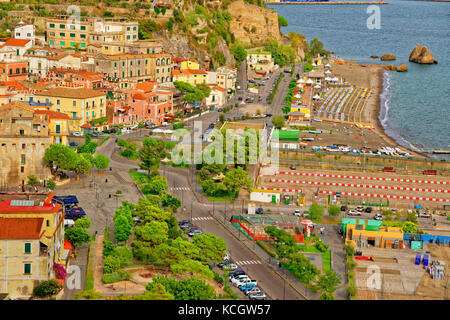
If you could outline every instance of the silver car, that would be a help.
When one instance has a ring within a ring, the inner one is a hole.
[[[252,300],[265,300],[267,297],[265,293],[261,291],[261,292],[254,293],[249,295],[249,298]]]

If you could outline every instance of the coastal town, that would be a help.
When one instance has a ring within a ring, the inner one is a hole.
[[[294,32],[284,36],[279,29],[289,23],[262,1],[172,1],[134,2],[127,7],[101,1],[99,8],[84,12],[89,5],[82,3],[82,16],[71,16],[66,2],[38,2],[0,1],[0,260],[0,300],[448,300],[450,253],[450,162],[435,156],[450,151],[406,148],[386,133],[379,119],[384,72],[405,72],[402,66],[349,62],[326,50],[318,39],[308,39]],[[411,63],[437,64],[426,47],[416,47],[411,54]],[[64,9],[52,7],[64,3]]]

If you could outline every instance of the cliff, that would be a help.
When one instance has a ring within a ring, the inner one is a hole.
[[[278,14],[275,10],[245,3],[243,0],[233,1],[228,7],[227,10],[232,17],[232,21],[230,23],[230,30],[239,41],[246,44],[255,45],[264,44],[271,38],[280,43],[282,38],[279,30],[278,19]]]

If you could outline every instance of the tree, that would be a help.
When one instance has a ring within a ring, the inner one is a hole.
[[[219,117],[219,121],[223,123],[225,122],[225,117],[222,113]]]
[[[309,215],[311,220],[317,222],[315,221],[320,221],[320,220],[324,213],[324,207],[316,203],[315,203],[311,205],[309,209]]]
[[[146,184],[143,189],[143,193],[159,194],[164,191],[168,189],[168,187],[167,182],[165,178],[161,176],[156,176],[152,178],[151,177],[150,183]]]
[[[106,155],[102,154],[98,154],[94,159],[94,163],[96,168],[102,170],[107,169],[109,166],[110,160]]]
[[[353,245],[347,244],[349,245],[345,245],[344,247],[345,253],[346,251],[347,256],[353,256],[355,252],[355,247],[354,249]]]
[[[319,277],[318,283],[318,287],[323,291],[327,292],[332,293],[337,289],[337,287],[341,282],[341,277],[335,271],[331,270],[327,271],[325,275]]]
[[[51,167],[55,166],[57,170],[58,168],[70,170],[72,168],[73,168],[77,160],[78,156],[74,150],[68,146],[60,144],[53,144],[46,149],[44,154],[43,161],[46,165]]]
[[[53,179],[49,179],[47,182],[47,186],[50,190],[54,190],[56,187],[55,181]]]
[[[225,175],[224,182],[223,182],[226,187],[230,190],[231,190],[233,195],[233,200],[235,196],[242,188],[249,190],[250,189],[252,185],[252,181],[248,176],[248,172],[245,171],[242,167],[238,166],[238,167],[232,170],[228,171]]]
[[[161,194],[161,205],[164,207],[169,207],[175,210],[179,208],[181,205],[181,201],[177,198],[173,196],[170,194],[164,192],[164,193]]]
[[[339,216],[341,212],[340,208],[339,207],[339,206],[334,205],[330,205],[328,209],[328,214],[331,216]]]
[[[247,52],[244,47],[236,43],[232,45],[230,50],[231,52],[234,56],[235,60],[239,62],[239,63],[247,59]]]
[[[151,290],[147,291],[142,295],[144,300],[174,300],[174,296],[170,293],[166,291],[165,287],[161,284],[156,284]]]
[[[79,175],[82,174],[88,174],[92,168],[93,165],[92,165],[90,161],[85,158],[84,156],[80,155],[79,154],[74,165],[71,169],[71,170],[75,172],[76,176],[76,180],[79,180]]]
[[[333,294],[325,291],[323,291],[319,297],[319,300],[335,300]]]
[[[288,22],[287,19],[280,15],[278,15],[278,19],[279,27],[286,27],[288,26]]]
[[[39,182],[37,178],[35,177],[37,176],[32,175],[27,177],[27,185],[30,186],[34,186],[39,184]]]
[[[223,257],[225,256],[225,251],[227,248],[226,244],[223,239],[217,237],[208,233],[207,233],[193,237],[193,242],[199,249],[199,254],[196,259],[205,263],[214,262],[218,262],[223,261]]]
[[[284,116],[273,116],[272,120],[272,124],[273,124],[275,128],[280,129],[285,126],[285,120]]]
[[[405,221],[402,227],[402,231],[405,233],[418,233],[419,231],[419,227],[418,229],[417,225],[412,222],[408,221]]]
[[[94,154],[96,149],[98,145],[96,142],[92,142],[90,136],[87,136],[86,135],[84,144],[78,147],[77,150],[78,153],[87,153]]]
[[[114,218],[114,238],[118,240],[119,241],[127,241],[129,238],[132,232],[132,228],[133,224],[129,222],[129,221],[126,216],[122,215],[116,215]]]
[[[157,276],[153,277],[153,281],[146,286],[146,290],[151,291],[158,283],[164,286],[166,290],[174,296],[175,300],[209,300],[215,297],[215,293],[213,288],[202,280],[195,278],[187,278],[179,281],[165,277]]]
[[[65,230],[65,239],[67,239],[72,245],[76,246],[80,246],[91,241],[91,235],[84,229],[80,227],[73,227]]]
[[[104,273],[111,273],[119,269],[120,267],[120,259],[117,257],[113,255],[109,255],[111,256],[106,256],[103,260],[103,269]]]
[[[153,170],[157,170],[159,167],[161,159],[165,157],[166,155],[165,147],[164,142],[160,140],[147,138],[143,142],[143,146],[139,152],[139,155],[141,162],[139,165],[141,169],[150,171]]]
[[[135,234],[138,238],[140,240],[148,242],[153,247],[160,245],[168,240],[168,236],[167,234],[168,230],[168,226],[166,222],[155,221],[151,221],[142,226],[137,226],[135,229]]]
[[[121,247],[116,247],[114,251],[113,255],[119,258],[120,262],[121,267],[122,266],[126,264],[132,260],[133,256],[132,251],[125,246]]]
[[[91,224],[91,221],[87,217],[83,217],[76,220],[75,223],[74,227],[77,228],[81,228],[86,230],[90,228]]]
[[[60,286],[56,280],[53,279],[42,282],[33,289],[33,295],[42,298],[54,295],[58,292],[61,286]]]

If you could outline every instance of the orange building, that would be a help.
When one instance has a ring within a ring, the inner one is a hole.
[[[27,61],[24,60],[20,61],[0,61],[0,81],[23,81],[27,79],[28,73],[28,65]]]

